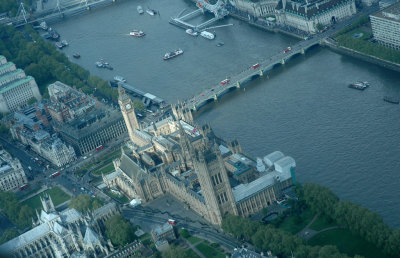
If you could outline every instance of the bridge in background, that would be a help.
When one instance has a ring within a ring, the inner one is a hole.
[[[24,7],[23,3],[21,3],[16,17],[4,19],[0,19],[0,23],[8,24],[17,27],[22,26],[26,24],[39,23],[43,21],[50,22],[56,21],[64,18],[84,13],[93,9],[101,7],[110,5],[118,1],[119,2],[123,0],[68,0],[64,1],[58,0],[55,8],[39,11],[32,14],[27,12]]]
[[[210,4],[207,0],[196,0],[196,5],[199,9],[196,10],[182,16],[179,15],[175,18],[171,18],[170,23],[172,24],[186,29],[190,28],[196,31],[200,31],[204,29],[208,26],[217,21],[229,15],[228,11],[225,7],[225,0],[218,0],[214,5]],[[207,11],[213,13],[214,17],[200,24],[196,25],[190,24],[189,21],[191,19],[205,13]]]
[[[243,71],[225,79],[213,87],[204,91],[185,102],[190,109],[194,111],[199,110],[203,106],[220,98],[231,91],[243,87],[247,83],[257,78],[262,77],[272,70],[282,65],[283,65],[291,59],[299,55],[305,54],[307,50],[317,45],[320,45],[322,38],[320,37],[315,37],[306,41],[302,41],[290,47],[290,49],[283,50],[276,54],[255,64],[251,65]]]
[[[285,51],[283,50],[276,54],[259,61],[257,64],[251,64],[243,71],[228,78],[220,78],[223,80],[229,79],[228,83],[219,82],[219,83],[211,88],[204,90],[198,94],[184,102],[185,105],[192,110],[196,111],[207,104],[216,101],[226,94],[236,89],[244,87],[248,83],[260,77],[267,76],[269,72],[286,63],[297,56],[306,54],[307,51],[312,48],[319,45],[324,44],[325,40],[338,31],[353,23],[363,15],[368,15],[378,10],[378,6],[372,6],[372,7],[364,9],[360,12],[346,20],[344,20],[322,33],[314,35],[311,39],[301,41],[293,45],[289,51]]]

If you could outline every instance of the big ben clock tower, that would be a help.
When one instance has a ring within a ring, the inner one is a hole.
[[[120,86],[118,90],[119,92],[119,96],[118,101],[126,126],[127,127],[130,139],[133,140],[133,134],[135,130],[136,129],[140,129],[140,127],[136,116],[131,98],[126,94],[124,89]]]

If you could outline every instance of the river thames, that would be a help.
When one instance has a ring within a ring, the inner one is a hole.
[[[244,151],[254,157],[262,157],[276,150],[293,157],[297,162],[296,175],[299,182],[313,182],[329,187],[342,199],[353,201],[379,213],[388,224],[400,228],[400,195],[398,190],[400,186],[400,107],[383,101],[383,96],[400,97],[399,73],[335,53],[325,48],[316,48],[280,67],[267,76],[246,85],[246,90],[240,89],[205,107],[195,114],[197,123],[209,122],[217,134],[226,139],[239,139]],[[128,83],[174,103],[206,90],[227,77],[243,70],[263,59],[283,50],[299,40],[280,34],[266,32],[250,26],[243,22],[230,18],[220,21],[217,25],[230,24],[234,26],[213,29],[217,35],[214,41],[188,35],[181,29],[169,24],[169,18],[175,16],[182,10],[194,10],[194,5],[191,1],[173,0],[148,1],[140,0],[124,2],[65,20],[52,26],[71,44],[64,51],[70,58],[74,52],[79,52],[82,57],[74,61],[87,69],[93,74],[107,80],[116,75],[125,77]],[[349,89],[346,85],[357,80],[370,81],[370,87],[364,91]],[[137,5],[160,10],[160,15],[152,17],[147,14],[139,15],[136,10]],[[167,62],[162,60],[163,54],[178,48],[184,49],[184,54]],[[95,64],[102,57],[114,67],[113,71],[95,68]],[[131,29],[141,29],[147,34],[143,39],[128,36]],[[216,47],[217,42],[225,42],[224,46]]]

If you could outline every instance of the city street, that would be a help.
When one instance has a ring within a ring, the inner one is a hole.
[[[215,226],[213,226],[208,223],[200,216],[193,211],[185,208],[183,204],[168,194],[165,195],[143,206],[129,207],[131,206],[123,206],[122,213],[126,219],[131,221],[134,224],[140,225],[144,231],[149,232],[156,226],[166,223],[168,219],[174,219],[177,223],[177,227],[187,229],[192,235],[196,235],[198,236],[220,244],[225,249],[230,252],[235,248],[241,245],[239,241],[226,235],[222,230]]]

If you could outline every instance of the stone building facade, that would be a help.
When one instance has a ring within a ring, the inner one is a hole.
[[[400,2],[398,2],[370,16],[372,30],[374,39],[375,39],[381,44],[388,47],[399,50],[400,48]]]
[[[27,183],[27,179],[23,168],[20,162],[17,158],[12,158],[10,154],[4,150],[0,150],[0,191],[11,191],[16,190]]]
[[[308,33],[313,34],[318,32],[317,27],[318,23],[322,26],[328,26],[336,22],[355,14],[356,12],[355,0],[315,0],[305,1],[280,0],[276,8],[277,20],[279,24],[289,26]]]
[[[11,62],[7,62],[6,58],[0,55],[0,112],[4,113],[8,112],[12,112],[16,110],[21,107],[26,106],[27,103],[31,98],[35,98],[37,100],[41,100],[41,96],[38,87],[34,78],[30,76],[26,76],[24,71],[16,68],[15,64]]]
[[[263,18],[275,14],[275,8],[277,5],[279,1],[277,0],[261,0],[257,1],[243,0],[229,0],[230,4],[236,8],[236,9],[249,14],[254,17]]]
[[[166,118],[145,128],[131,128],[130,141],[122,150],[121,158],[114,161],[115,172],[102,177],[104,182],[108,187],[117,187],[131,198],[140,199],[144,202],[148,202],[168,193],[172,195],[214,225],[220,225],[225,214],[232,214],[246,216],[272,204],[282,196],[282,190],[292,186],[293,169],[296,164],[291,157],[281,157],[285,162],[278,160],[268,167],[268,170],[259,171],[254,168],[256,161],[248,162],[255,180],[245,183],[235,180],[225,165],[227,160],[237,156],[242,149],[237,141],[227,142],[217,137],[209,125],[204,125],[200,127],[192,126],[193,118],[183,103],[173,107],[173,117]],[[131,125],[135,114],[121,107],[128,129]],[[120,100],[126,101],[127,95],[120,90]],[[121,105],[126,105],[124,101],[119,101]],[[241,160],[246,156],[240,153]]]
[[[59,258],[66,257],[104,257],[114,250],[111,242],[105,240],[104,231],[104,221],[115,214],[119,213],[118,207],[114,203],[110,203],[94,211],[83,215],[74,209],[68,209],[58,213],[54,208],[54,206],[50,196],[45,195],[41,200],[43,208],[39,214],[36,210],[37,219],[32,229],[5,243],[0,246],[0,256],[14,258],[37,257]]]
[[[110,107],[103,106],[83,116],[81,116],[64,124],[59,128],[62,139],[73,147],[78,155],[83,155],[93,150],[102,145],[104,145],[113,139],[117,138],[126,133],[126,127],[123,118],[118,110]]]

